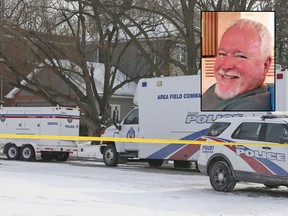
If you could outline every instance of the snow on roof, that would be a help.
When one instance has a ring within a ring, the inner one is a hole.
[[[123,23],[132,34],[138,39],[144,39],[147,37],[151,39],[154,38],[154,39],[161,38],[166,38],[172,36],[177,36],[178,32],[175,26],[170,23],[166,21],[160,20],[154,21],[154,23],[150,20],[151,23],[147,22],[147,17],[136,17],[135,20],[139,26],[127,19],[122,21],[124,22]],[[118,31],[114,38],[114,40],[117,34],[117,40],[121,41],[126,41],[131,39],[131,38],[123,29],[119,29],[119,33]],[[99,40],[99,36],[97,32],[93,34],[87,32],[87,36],[86,41],[89,42],[94,43],[94,42]],[[111,31],[113,27],[112,25],[108,27]]]
[[[66,74],[68,78],[68,75],[74,84],[78,85],[79,89],[85,93],[85,84],[82,78],[76,73],[72,74],[70,68],[77,72],[81,73],[80,67],[67,60],[62,60],[58,61],[54,60],[55,64],[60,66],[63,68],[67,69]],[[94,78],[96,87],[99,94],[103,94],[104,84],[104,77],[105,65],[101,63],[91,62],[87,62],[87,66],[88,66],[90,70],[94,68]],[[116,92],[112,95],[117,96],[124,96],[133,97],[135,93],[137,84],[135,82],[131,82],[124,85],[120,88],[116,90]],[[117,86],[127,79],[127,76],[118,70],[116,70],[116,74],[114,83],[113,87]],[[44,65],[45,64],[41,63],[30,73],[25,77],[30,80],[36,75],[40,72]],[[15,94],[21,90],[15,87],[6,95],[6,98],[14,98]],[[26,85],[28,81],[22,80],[21,83],[22,85]],[[112,74],[115,69],[113,66],[111,69]],[[46,63],[51,64],[46,58]]]

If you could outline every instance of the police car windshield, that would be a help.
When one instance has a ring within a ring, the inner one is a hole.
[[[212,124],[208,130],[206,135],[209,136],[218,136],[231,124],[227,122],[216,122]]]

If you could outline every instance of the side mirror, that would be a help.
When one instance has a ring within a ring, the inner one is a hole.
[[[279,139],[279,143],[282,144],[287,144],[288,142],[288,138],[286,137],[280,136]]]
[[[113,112],[113,123],[115,127],[119,130],[121,130],[121,126],[122,125],[118,124],[119,118],[118,111],[116,108]]]

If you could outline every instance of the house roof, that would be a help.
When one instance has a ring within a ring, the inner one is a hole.
[[[67,70],[67,77],[69,76],[74,84],[78,85],[79,89],[85,93],[85,84],[83,80],[80,76],[71,75],[71,69],[73,68],[74,71],[78,71],[81,75],[81,70],[78,66],[67,60],[63,60],[57,61],[55,60],[54,64],[58,65]],[[96,87],[99,94],[103,94],[104,85],[105,65],[101,63],[91,62],[86,62],[90,70],[93,69],[94,73],[93,75]],[[137,84],[135,82],[131,82],[124,85],[120,88],[116,90],[112,97],[133,97],[135,93]],[[118,85],[127,79],[127,76],[119,70],[116,70],[116,74],[115,79],[113,86],[114,87]],[[32,79],[36,75],[41,72],[44,67],[44,63],[41,63],[31,72],[27,75],[27,79]],[[15,87],[11,91],[7,93],[6,98],[14,98],[16,94],[21,90]],[[21,83],[22,85],[26,85],[28,81],[22,80]],[[111,74],[115,69],[113,66],[111,69]],[[46,63],[51,64],[46,58]]]
[[[154,38],[158,39],[160,38],[164,38],[176,36],[178,35],[178,32],[174,25],[166,21],[160,20],[158,19],[153,21],[152,22],[150,18],[148,23],[147,19],[148,18],[144,16],[144,17],[138,16],[140,17],[135,18],[133,22],[132,22],[128,19],[123,20],[123,23],[134,36],[139,40],[144,39],[147,37],[151,39]],[[123,29],[119,29],[119,32],[117,32],[117,40],[120,41],[126,41],[131,39],[131,38]],[[87,34],[86,42],[90,42],[95,43],[93,42],[98,41],[99,36],[97,33],[91,34],[88,31]],[[115,27],[111,24],[108,28],[111,30]],[[137,24],[134,23],[135,20]],[[116,36],[113,38],[116,39]]]

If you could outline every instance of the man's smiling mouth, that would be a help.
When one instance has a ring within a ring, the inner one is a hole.
[[[240,77],[238,76],[229,75],[225,74],[222,74],[222,77],[226,79],[236,79]]]
[[[223,71],[225,70],[219,69],[217,72],[219,76],[223,79],[231,80],[240,78],[240,74],[237,72],[232,70],[230,71],[225,71],[227,72]]]

